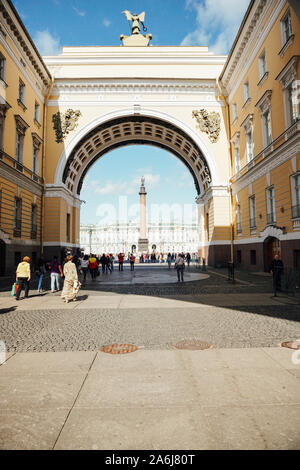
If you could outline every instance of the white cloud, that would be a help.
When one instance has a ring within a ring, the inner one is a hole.
[[[107,182],[105,186],[99,186],[95,188],[95,193],[99,194],[100,195],[107,195],[118,194],[122,191],[126,189],[126,183],[113,183],[110,181],[108,182]]]
[[[81,11],[77,9],[77,8],[73,6],[73,10],[75,11],[78,16],[84,17],[86,14],[86,12],[85,11]]]
[[[186,7],[196,11],[197,30],[188,33],[181,43],[184,46],[196,45],[203,46],[209,46],[209,50],[217,54],[227,54],[231,47],[249,3],[249,0],[196,0],[186,0]]]
[[[105,18],[104,18],[102,22],[103,25],[107,28],[111,25],[111,21]]]
[[[56,37],[52,36],[48,30],[43,30],[45,31],[37,31],[33,39],[38,49],[40,54],[45,56],[50,55],[55,55],[60,54],[61,50],[60,42],[59,38],[54,38]]]

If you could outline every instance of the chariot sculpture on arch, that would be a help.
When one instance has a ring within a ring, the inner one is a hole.
[[[129,10],[125,10],[121,13],[124,13],[128,21],[132,21],[131,28],[131,36],[121,35],[120,38],[122,41],[124,46],[148,46],[149,42],[152,38],[152,34],[143,35],[140,33],[141,29],[141,24],[145,33],[148,30],[144,24],[145,16],[145,12],[140,13],[139,15],[135,13],[133,16]]]

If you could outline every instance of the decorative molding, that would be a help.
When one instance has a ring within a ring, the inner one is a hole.
[[[196,201],[197,205],[205,205],[213,198],[220,197],[224,197],[229,198],[230,194],[229,195],[228,187],[221,186],[219,187],[213,186],[208,189],[204,194],[196,198]]]
[[[67,187],[60,187],[53,185],[46,184],[45,198],[61,198],[65,200],[69,206],[79,208],[79,210],[81,206],[81,202],[80,199],[69,192],[66,188]]]
[[[244,121],[242,123],[240,127],[243,127],[245,131],[246,132],[247,132],[253,128],[253,122],[254,114],[248,114]]]
[[[25,135],[27,129],[30,127],[29,124],[26,123],[20,115],[16,115],[16,114],[14,115],[16,123],[17,131],[18,132],[24,135]]]
[[[16,39],[13,39],[18,45],[24,53],[30,62],[32,67],[43,82],[45,86],[48,86],[50,81],[50,74],[46,67],[35,46],[32,40],[24,28],[24,26],[21,21],[16,15],[17,13],[14,9],[13,5],[9,5],[9,9],[5,7],[4,2],[0,2],[0,12],[2,13],[3,17],[11,31],[12,35],[14,35]]]
[[[32,133],[33,144],[35,148],[39,149],[41,144],[43,144],[43,140],[38,134],[34,133]]]
[[[294,40],[295,35],[293,33],[288,39],[281,49],[278,54],[280,57],[284,57],[283,56],[290,45],[292,45],[292,44]]]
[[[292,159],[296,155],[300,152],[300,132],[298,131],[293,137],[288,140],[278,147],[261,161],[248,170],[245,174],[237,178],[231,185],[233,193],[236,193],[240,191],[245,187],[264,176],[271,171],[285,162]]]
[[[271,104],[271,100],[272,90],[267,90],[260,99],[255,105],[259,110],[261,114],[263,114],[269,109],[270,109]]]
[[[265,72],[261,79],[259,81],[257,85],[259,87],[263,86],[262,85],[267,79],[269,75],[269,74],[268,70],[267,72]]]
[[[298,60],[300,56],[296,55],[292,57],[279,74],[275,79],[279,81],[283,88],[284,89],[285,89],[295,80],[297,80],[297,68]]]
[[[0,229],[0,239],[6,243],[8,245],[12,244],[12,241],[7,233]]]
[[[220,131],[220,123],[221,121],[219,113],[215,112],[208,113],[204,108],[199,111],[193,111],[192,116],[197,119],[198,127],[202,132],[207,133],[209,138],[212,143],[216,143],[219,139]]]

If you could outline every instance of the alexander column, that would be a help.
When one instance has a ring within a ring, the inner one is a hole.
[[[144,183],[145,183],[145,179],[143,176],[141,179],[141,185],[139,194],[140,196],[140,236],[138,242],[138,251],[141,252],[148,252],[148,244],[149,244],[147,236],[146,217],[146,195],[147,195]]]

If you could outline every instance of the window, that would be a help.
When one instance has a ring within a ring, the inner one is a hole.
[[[249,199],[250,209],[250,229],[252,229],[256,228],[256,203],[255,196],[251,196]]]
[[[299,89],[298,87],[299,83],[297,75],[298,56],[293,56],[280,73],[276,78],[282,86],[283,91],[284,111],[285,115],[286,127],[287,128],[294,124],[299,118]]]
[[[5,81],[6,69],[6,60],[4,56],[0,53],[0,79],[4,81]]]
[[[23,163],[24,138],[25,134],[26,131],[29,126],[28,125],[19,115],[15,115],[16,125],[16,140],[15,153],[15,157],[18,163]]]
[[[256,250],[250,250],[250,259],[251,265],[256,265]]]
[[[23,161],[23,157],[24,139],[24,135],[17,131],[16,140],[16,152],[15,157],[18,163],[22,163]]]
[[[237,250],[237,263],[240,264],[242,263],[242,254],[241,250]]]
[[[34,117],[35,121],[39,123],[40,121],[40,105],[36,102],[35,101],[35,106]]]
[[[22,81],[21,79],[19,82],[19,91],[18,102],[23,104],[24,106],[25,104],[25,85]]]
[[[246,132],[246,146],[247,160],[248,162],[252,160],[254,158],[253,143],[253,138],[252,129],[250,129],[250,130]]]
[[[237,105],[235,102],[232,106],[232,111],[233,123],[237,118]]]
[[[237,233],[241,233],[242,232],[241,217],[241,208],[239,203],[237,206],[236,220],[237,222]]]
[[[267,223],[270,224],[276,222],[276,215],[275,202],[275,198],[274,187],[271,187],[267,189],[266,193],[267,201]]]
[[[299,92],[296,79],[287,87],[286,93],[287,105],[287,112],[288,116],[287,116],[289,124],[290,125],[294,124],[298,119],[299,116],[298,111],[298,96]]]
[[[291,21],[290,10],[288,9],[281,21],[281,27],[282,41],[282,45],[286,44],[287,40],[288,41],[292,34]]]
[[[32,205],[31,216],[31,239],[36,239],[37,237],[37,207],[36,205]]]
[[[4,127],[5,117],[0,112],[0,150],[3,150],[4,138]]]
[[[33,164],[32,169],[33,173],[38,174],[39,172],[39,148],[33,147]]]
[[[22,209],[22,199],[18,197],[15,197],[14,219],[14,237],[21,237]]]
[[[258,61],[259,67],[259,80],[261,80],[264,76],[266,73],[266,58],[265,51],[263,51],[259,57]]]
[[[249,83],[248,81],[244,83],[244,103],[245,103],[249,100],[250,96],[249,89]]]
[[[292,193],[292,218],[300,218],[300,173],[291,177]]]
[[[66,240],[69,244],[70,240],[70,214],[67,214],[66,223]]]
[[[239,146],[235,146],[234,149],[235,168],[235,172],[238,173],[240,169],[240,150]]]
[[[272,133],[271,116],[270,109],[269,109],[262,115],[263,131],[263,135],[264,147],[265,147],[271,144],[273,139],[272,138]]]

